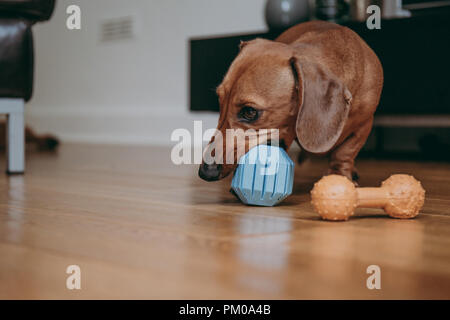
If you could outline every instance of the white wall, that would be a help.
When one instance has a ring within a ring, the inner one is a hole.
[[[265,30],[263,11],[265,0],[59,0],[52,20],[34,26],[36,60],[34,96],[27,106],[27,122],[39,131],[49,131],[58,135],[65,141],[119,143],[169,144],[172,130],[181,127],[192,128],[192,120],[204,120],[207,127],[216,127],[217,114],[205,113],[188,113],[188,74],[187,46],[189,37]],[[103,19],[131,15],[137,19],[137,33],[134,39],[108,43],[100,43],[100,23]],[[70,4],[78,4],[82,11],[82,27],[81,31],[67,30],[66,25],[66,7]]]

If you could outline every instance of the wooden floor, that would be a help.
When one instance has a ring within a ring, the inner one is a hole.
[[[376,185],[393,173],[409,173],[421,180],[428,194],[422,213],[414,220],[397,220],[389,218],[378,210],[361,210],[349,222],[322,222],[310,207],[308,191],[326,168],[325,162],[316,161],[296,166],[294,194],[280,206],[271,208],[251,207],[240,204],[229,192],[230,179],[210,184],[197,178],[197,166],[174,166],[170,160],[170,150],[165,148],[63,145],[57,154],[29,153],[25,176],[0,175],[0,298],[185,298],[236,299],[247,298],[292,299],[367,298],[371,299],[450,298],[450,164],[376,161],[361,160],[358,164],[362,186]],[[79,265],[81,269],[82,290],[67,290],[66,285],[66,268],[70,265]],[[366,267],[374,264],[381,267],[381,290],[367,290],[366,285]]]

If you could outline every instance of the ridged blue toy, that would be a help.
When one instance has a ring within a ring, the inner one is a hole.
[[[273,206],[282,201],[292,193],[294,176],[294,163],[287,154],[284,149],[274,146],[264,145],[258,145],[241,157],[234,175],[231,188],[240,200],[244,203],[249,205],[266,206]]]

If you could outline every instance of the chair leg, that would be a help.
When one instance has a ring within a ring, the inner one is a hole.
[[[20,99],[8,99],[9,111],[7,114],[7,174],[19,174],[24,173],[25,163],[25,136],[24,113],[24,101]]]

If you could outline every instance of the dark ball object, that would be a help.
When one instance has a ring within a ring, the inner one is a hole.
[[[286,29],[292,26],[302,22],[308,21],[310,17],[310,13],[309,0],[268,0],[266,4],[265,11],[265,18],[267,24],[271,30],[281,30]]]

